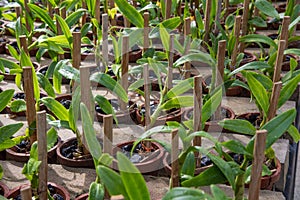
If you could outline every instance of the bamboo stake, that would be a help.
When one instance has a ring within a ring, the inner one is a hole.
[[[42,162],[41,163],[39,167],[39,175],[38,179],[39,179],[38,191],[39,195],[39,199],[47,199],[47,190],[48,170],[47,151],[47,134],[46,130],[47,126],[46,117],[46,112],[45,110],[43,111],[37,112],[37,127],[38,147],[38,160]]]
[[[290,22],[290,16],[284,16],[281,29],[280,36],[280,40],[284,40],[285,42],[285,43],[284,50],[288,44],[288,38],[289,36],[288,29]]]
[[[180,186],[179,177],[179,163],[178,159],[179,153],[179,142],[178,129],[176,129],[172,131],[172,140],[171,145],[172,143],[171,161],[171,168],[172,166],[171,175],[171,188],[178,187]]]
[[[221,13],[222,11],[222,0],[218,0],[217,8],[217,12],[215,17],[215,21],[219,22],[220,20]],[[219,30],[217,24],[218,23],[215,23],[214,28],[214,33],[216,36],[219,32]]]
[[[106,13],[104,14],[102,14],[102,50],[103,60],[103,64],[104,70],[108,64],[108,14]]]
[[[27,42],[27,37],[23,35],[22,35],[19,37],[20,41],[20,45],[21,47],[28,56],[29,54]]]
[[[261,184],[261,180],[262,166],[264,161],[265,155],[264,156],[266,142],[267,130],[258,130],[256,133],[255,143],[254,150],[254,156],[251,173],[251,178],[250,182],[248,199],[251,200],[255,200],[259,199],[259,193]]]
[[[64,19],[66,19],[66,7],[63,7],[61,10],[61,15],[60,16]]]
[[[114,0],[109,0],[109,4],[111,10],[112,9],[115,7],[114,2]],[[116,26],[116,20],[115,16],[112,20],[111,18],[111,26]]]
[[[224,66],[225,60],[226,44],[226,40],[221,40],[220,42],[219,40],[217,59],[217,66],[218,70],[216,70],[216,84],[215,86],[216,88],[222,85],[223,83],[224,72],[225,64]],[[216,120],[220,120],[222,119],[221,106],[222,105],[219,105],[215,113],[214,118]]]
[[[268,115],[268,121],[269,121],[273,118],[275,117],[278,103],[280,95],[280,92],[282,87],[282,83],[281,81],[279,82],[275,82],[273,85],[271,97],[270,101],[270,105]]]
[[[202,110],[202,76],[200,75],[194,77],[194,89],[193,94],[194,98],[193,121],[193,126],[194,132],[203,130],[202,129],[202,114],[201,116]],[[201,146],[202,144],[202,139],[200,136],[196,136],[193,140],[193,146]],[[201,155],[198,153],[200,152],[195,152],[196,163],[196,167],[201,166]]]
[[[149,47],[149,19],[150,15],[149,17],[149,12],[145,12],[144,15],[144,42],[143,50],[144,54],[145,52]]]
[[[29,33],[30,31],[31,27],[30,29],[30,24],[28,20],[29,19],[28,15],[31,13],[29,8],[28,5],[28,0],[24,0],[25,14],[25,18],[26,28]]]
[[[191,19],[189,17],[185,19],[184,24],[184,38],[186,38],[190,35],[191,31],[190,27],[191,23]],[[191,64],[189,62],[185,62],[187,63],[184,63],[184,78],[186,79],[190,77],[191,75]],[[188,54],[190,47],[190,41],[187,41],[187,43],[186,48],[184,53],[185,55]]]
[[[239,55],[239,50],[238,48],[239,44],[239,40],[241,24],[241,16],[236,16],[235,19],[234,34],[235,38],[235,42],[233,51],[231,57],[232,63],[231,67],[231,71],[232,71],[237,67],[236,64],[236,60],[238,53]]]
[[[274,73],[273,78],[273,82],[276,82],[280,80],[281,71],[282,65],[286,43],[284,40],[280,40],[279,42],[277,55],[275,65]]]
[[[224,9],[225,11],[224,18],[225,20],[230,13],[229,12],[229,0],[224,0]]]
[[[122,45],[122,53],[121,68],[122,72],[121,77],[121,84],[126,92],[127,94],[128,92],[128,73],[129,55],[129,36],[123,36]],[[120,109],[124,111],[127,107],[127,104],[124,102],[120,100]]]
[[[95,18],[97,21],[99,25],[101,23],[100,14],[100,0],[96,0],[95,3],[95,9],[94,7],[95,11],[94,9],[95,14]],[[96,46],[98,38],[97,37],[97,29],[94,25],[93,27],[94,43]]]
[[[150,116],[150,86],[149,73],[149,69],[148,65],[144,65],[143,73],[144,83],[144,88],[145,104],[145,118],[144,116],[145,124],[145,130],[148,130],[148,126],[149,126],[151,121]]]
[[[112,150],[113,134],[113,117],[110,113],[110,115],[105,115],[103,119],[104,132],[103,145],[103,152],[108,154],[111,155],[113,154]]]
[[[17,6],[16,8],[15,6],[16,16],[18,18],[22,16],[22,8],[20,6]]]
[[[23,86],[25,95],[26,107],[26,117],[28,125],[29,127],[36,119],[36,112],[34,94],[34,89],[32,73],[32,67],[23,67]],[[30,136],[30,140],[31,146],[37,139],[36,131],[34,131],[32,135]]]
[[[94,108],[92,105],[93,102],[92,101],[91,85],[89,80],[90,74],[90,68],[92,67],[85,66],[81,66],[80,69],[80,73],[81,97],[81,102],[83,102],[86,106],[93,120],[94,112]],[[82,137],[82,142],[84,145],[84,146],[83,150],[84,154],[88,154],[87,145],[87,144],[86,140],[84,136],[84,132],[82,131],[83,132]]]
[[[81,19],[81,27],[83,27],[86,23],[87,13],[84,13]],[[82,1],[82,7],[83,9],[87,9],[87,6],[85,1]]]
[[[205,42],[208,42],[209,38],[210,26],[210,14],[212,3],[211,1],[206,1],[206,5],[205,16],[204,21],[205,19],[205,24],[204,28],[205,32],[204,39]]]
[[[53,17],[53,8],[50,2],[48,0],[47,2],[47,6],[49,15],[52,20]]]
[[[176,35],[172,34],[170,36],[170,43],[169,50],[168,55],[169,53],[168,66],[167,83],[167,88],[168,90],[172,88],[173,74],[173,68],[174,52],[173,54],[174,50],[174,40],[175,36]]]
[[[81,34],[80,32],[74,32],[72,33],[73,37],[73,43],[72,60],[72,64],[75,69],[79,69],[81,64]]]
[[[32,190],[30,185],[22,187],[20,191],[21,191],[21,196],[22,200],[32,200]]]
[[[249,8],[250,0],[245,0],[244,3],[243,7],[244,7],[242,19],[242,31],[241,36],[243,36],[247,35],[248,30],[248,26],[249,12]],[[242,43],[240,45],[240,52],[244,52],[245,45],[246,44]]]
[[[171,10],[172,4],[172,0],[166,0],[166,6],[165,11],[166,15],[165,13],[165,19],[169,19],[171,16]],[[179,5],[180,7],[180,4]]]
[[[124,27],[125,27],[129,28],[131,25],[130,21],[124,16]]]

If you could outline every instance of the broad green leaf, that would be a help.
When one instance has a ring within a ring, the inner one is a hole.
[[[202,111],[202,123],[205,123],[212,115],[216,110],[220,104],[222,100],[222,90],[220,87],[217,92],[212,95],[214,96],[212,96],[207,100],[203,106]]]
[[[93,126],[93,122],[88,110],[86,106],[82,103],[80,105],[81,116],[83,127],[84,132],[84,136],[86,140],[88,148],[91,154],[95,160],[99,160],[102,154],[102,149],[97,139],[95,130]]]
[[[19,112],[26,111],[26,103],[24,99],[18,99],[13,101],[12,101],[10,105],[10,110],[13,112],[17,112],[15,113]]]
[[[99,166],[96,167],[96,171],[101,180],[107,189],[110,195],[118,195],[122,194],[127,199],[129,199],[125,188],[120,175],[113,170],[107,167],[99,165]]]
[[[47,11],[41,8],[34,4],[30,4],[32,3],[28,4],[29,7],[32,12],[36,15],[49,26],[49,27],[53,32],[57,33],[56,27],[53,21],[47,12]]]
[[[287,100],[291,97],[296,89],[298,84],[300,81],[300,74],[290,80],[286,83],[284,85],[280,91],[280,94],[278,104],[278,108],[279,108],[283,105],[284,105]]]
[[[224,191],[219,188],[219,187],[215,185],[211,185],[210,188],[213,195],[214,199],[219,200],[230,200],[230,198],[226,195]]]
[[[289,28],[288,29],[290,30],[296,26],[300,21],[300,16],[299,16],[289,24]]]
[[[51,127],[47,132],[47,151],[49,151],[57,142],[58,138],[58,134],[56,130],[54,129],[56,128]]]
[[[166,97],[167,99],[175,97],[180,95],[184,93],[193,88],[194,83],[193,80],[195,79],[191,78],[187,78],[189,79],[186,79],[182,81],[181,81],[176,85],[172,88],[170,89],[166,95]]]
[[[104,188],[102,184],[94,182],[92,182],[89,189],[89,195],[88,200],[103,199],[104,197]]]
[[[290,49],[286,49],[284,52],[284,55],[290,54],[298,56],[300,56],[300,49],[296,48],[288,48]]]
[[[178,67],[182,65],[187,62],[192,62],[192,61],[205,63],[211,66],[215,66],[215,62],[213,58],[209,54],[202,52],[198,51],[200,52],[194,53],[190,53],[186,55],[185,55],[180,58],[174,63],[173,67]]]
[[[11,124],[3,126],[0,127],[0,143],[2,147],[2,143],[6,140],[11,138],[23,125],[23,123],[14,123],[16,124]]]
[[[219,122],[218,123],[219,125],[228,130],[238,133],[247,135],[251,135],[251,136],[255,135],[256,131],[256,129],[250,122],[246,120],[236,119],[226,119]]]
[[[170,36],[165,27],[162,24],[159,26],[159,30],[161,39],[163,46],[167,53],[168,51],[169,53],[170,46],[169,48],[170,40]]]
[[[119,97],[121,100],[127,103],[128,101],[127,93],[126,92],[122,86],[115,80],[109,75],[104,73],[100,73],[99,71],[99,73],[95,73],[91,75],[90,80],[95,82],[99,83],[104,86]]]
[[[36,74],[38,79],[39,84],[46,92],[48,96],[55,97],[55,92],[53,88],[51,83],[50,83],[49,79],[48,79],[42,74],[37,72]]]
[[[180,17],[175,17],[167,19],[162,22],[161,23],[165,29],[169,30],[173,30],[178,27],[181,23],[181,21]]]
[[[233,140],[229,140],[221,143],[222,145],[223,146],[229,150],[234,153],[242,154],[250,156],[252,156],[252,154],[248,153],[245,147],[245,145],[244,145],[239,141]]]
[[[287,131],[290,136],[292,137],[294,142],[297,143],[298,143],[300,139],[300,135],[298,129],[293,125],[291,125],[288,129]]]
[[[236,69],[227,75],[230,77],[242,71],[243,70],[259,70],[268,69],[272,67],[265,62],[259,61],[253,61],[255,62],[251,62],[244,65]]]
[[[189,188],[179,187],[175,187],[167,192],[167,193],[163,198],[162,200],[205,200],[212,200],[212,198],[207,194],[205,194],[205,192],[199,189]]]
[[[212,135],[204,131],[200,131],[198,132],[194,132],[190,134],[189,135],[184,137],[183,141],[190,144],[195,137],[199,136],[207,139],[211,141],[215,144],[218,142]]]
[[[254,77],[251,73],[247,73],[246,77],[247,79],[248,84],[251,92],[255,98],[256,99],[256,103],[259,104],[264,113],[265,117],[266,116],[268,115],[269,105],[269,98],[267,92],[262,84],[256,79]]]
[[[21,68],[20,65],[19,65],[16,63],[10,60],[4,58],[0,58],[0,61],[4,67],[11,69],[19,69]]]
[[[89,12],[92,17],[94,18],[95,16],[95,8],[96,0],[86,0],[86,4]]]
[[[275,42],[270,38],[268,36],[256,34],[251,34],[243,36],[240,38],[240,42],[250,43],[254,42],[259,43],[263,43],[267,44],[276,49],[277,49],[277,46]]]
[[[161,106],[161,108],[165,110],[169,110],[173,108],[178,108],[189,107],[193,106],[193,102],[194,102],[193,96],[177,96],[179,97],[175,97],[168,100],[164,103]]]
[[[80,85],[78,86],[77,86],[73,94],[71,104],[69,110],[69,122],[70,126],[74,133],[75,131],[76,133],[77,125],[77,121],[79,117],[80,107],[81,95],[80,97],[81,93]]]
[[[45,97],[39,100],[60,120],[69,121],[68,112],[68,110],[61,104],[58,101],[51,97]]]
[[[20,58],[19,54],[15,48],[9,44],[7,44],[7,47],[11,56],[15,58],[17,60],[21,59]]]
[[[195,155],[194,152],[189,152],[186,157],[181,169],[181,173],[187,175],[194,176],[196,165],[195,159]]]
[[[67,18],[65,20],[66,24],[67,23],[70,28],[78,22],[79,20],[83,15],[86,10],[84,9],[77,9],[76,11],[67,16]]]
[[[13,97],[14,93],[14,89],[8,89],[0,93],[0,112],[2,111],[11,100]]]
[[[58,71],[61,75],[68,79],[74,80],[79,83],[80,81],[80,79],[79,70],[71,66],[67,65],[63,65]]]
[[[61,29],[63,32],[69,43],[69,46],[72,47],[72,34],[70,30],[68,25],[64,19],[58,15],[54,14],[56,15],[54,15],[58,21],[59,25],[60,25]]]
[[[266,0],[256,0],[255,2],[255,6],[263,13],[271,17],[279,19],[280,17],[277,11],[271,2],[270,2]]]
[[[117,152],[118,168],[120,172],[121,178],[127,193],[130,199],[137,199],[150,200],[150,195],[144,179],[140,172],[139,171],[131,162],[125,155],[120,152]]]
[[[100,107],[102,111],[106,114],[112,114],[115,121],[118,122],[118,120],[117,120],[115,111],[112,105],[104,96],[100,95],[96,95],[95,98],[95,100]]]
[[[117,3],[118,8],[125,17],[133,24],[139,28],[143,28],[144,26],[144,20],[141,14],[132,6],[125,0],[115,0],[116,5]]]

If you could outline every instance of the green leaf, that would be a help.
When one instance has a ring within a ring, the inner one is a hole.
[[[253,61],[255,62],[251,62],[244,65],[236,69],[227,75],[230,77],[242,71],[243,70],[258,70],[269,69],[272,67],[265,62],[259,61]]]
[[[0,61],[4,67],[11,69],[19,69],[21,68],[20,65],[19,65],[16,63],[10,60],[4,58],[0,58]]]
[[[66,23],[65,19],[64,19],[58,15],[54,14],[56,15],[54,15],[58,21],[59,25],[60,25],[61,29],[63,32],[69,43],[69,46],[72,47],[72,42],[73,44],[72,38],[72,34],[67,23]]]
[[[213,58],[210,55],[210,54],[202,52],[199,52],[195,53],[190,53],[186,55],[185,55],[180,58],[174,63],[173,67],[178,67],[182,65],[187,62],[192,62],[192,61],[205,63],[211,66],[215,66],[215,62]]]
[[[251,92],[254,96],[256,100],[256,103],[259,104],[264,113],[265,117],[266,116],[268,115],[269,105],[269,98],[267,92],[264,87],[252,74],[248,72],[246,75],[247,81]]]
[[[69,121],[68,112],[68,110],[61,104],[58,101],[51,97],[45,97],[39,100],[55,115],[58,119],[66,121]]]
[[[250,43],[254,42],[259,43],[263,43],[267,44],[272,47],[276,49],[277,49],[277,46],[275,42],[269,37],[265,35],[254,34],[250,34],[248,35],[243,36],[240,38],[240,42]]]
[[[194,102],[193,96],[177,96],[179,97],[175,97],[168,100],[164,103],[161,106],[161,108],[165,110],[169,110],[173,108],[178,108],[189,107],[193,106],[193,102]]]
[[[298,84],[300,81],[300,74],[290,80],[286,83],[284,83],[284,85],[281,90],[280,93],[278,104],[278,108],[279,108],[283,105],[284,105],[287,100],[291,97],[296,89]]]
[[[219,125],[228,130],[238,133],[247,135],[251,135],[251,136],[255,135],[256,131],[256,129],[250,122],[246,120],[236,119],[226,119],[219,122],[218,123]]]
[[[99,71],[99,73],[95,73],[91,75],[90,80],[95,82],[99,83],[104,86],[119,97],[121,100],[127,103],[128,101],[127,93],[126,92],[122,86],[115,80],[109,75],[104,73],[100,73]]]
[[[95,160],[99,160],[102,154],[102,149],[97,139],[95,130],[93,126],[93,122],[90,115],[88,110],[86,106],[82,103],[80,103],[80,107],[82,123],[83,124],[84,136],[86,140],[88,148],[91,154]]]
[[[17,112],[15,113],[19,112],[26,111],[26,103],[24,99],[19,99],[12,101],[12,103],[10,104],[10,108],[12,112]]]
[[[129,197],[129,199],[137,199],[150,200],[150,195],[144,179],[143,178],[143,177],[139,171],[131,162],[125,155],[120,152],[117,152],[118,168],[120,172],[121,178],[127,193]]]
[[[40,86],[45,90],[48,95],[48,96],[55,97],[55,92],[53,88],[51,83],[50,83],[49,79],[47,79],[44,75],[40,73],[36,73],[38,80]]]
[[[244,145],[239,141],[234,140],[231,140],[227,141],[220,143],[226,148],[232,152],[235,153],[242,154],[250,156],[252,156],[252,154],[251,154],[246,150],[245,145]]]
[[[286,49],[284,52],[284,55],[290,54],[300,56],[300,49],[296,48],[288,48],[290,49]]]
[[[80,81],[80,79],[79,70],[71,66],[67,65],[64,65],[57,71],[66,78],[69,79],[74,80],[79,83]]]
[[[34,4],[30,4],[32,3],[28,4],[29,7],[32,12],[44,22],[46,23],[53,32],[57,33],[56,27],[53,21],[46,10],[43,9]]]
[[[191,89],[193,89],[194,82],[192,81],[195,79],[191,78],[190,78],[183,80],[179,82],[179,83],[169,90],[167,94],[166,93],[166,97],[167,99],[175,97],[180,95],[186,92]]]
[[[96,95],[95,98],[95,100],[100,107],[102,111],[106,114],[112,114],[115,121],[117,122],[116,114],[112,105],[111,104],[104,96],[100,95]]]
[[[293,125],[291,125],[288,129],[287,131],[290,136],[292,137],[294,142],[297,143],[298,143],[300,139],[300,135],[298,129]]]
[[[16,124],[11,124],[3,126],[0,127],[0,143],[2,147],[2,143],[8,139],[10,139],[23,125],[23,123],[14,123]]]
[[[86,10],[84,9],[77,9],[76,11],[67,16],[67,19],[66,17],[65,21],[68,25],[70,27],[74,26],[77,22],[78,24],[79,19],[82,17]]]
[[[70,104],[69,113],[69,122],[70,126],[74,133],[75,131],[76,133],[77,125],[77,121],[79,117],[80,106],[81,96],[81,91],[80,86],[81,85],[77,86],[72,97],[71,106]]]
[[[162,200],[204,200],[204,199],[208,200],[212,200],[212,199],[209,195],[204,193],[203,191],[199,189],[189,188],[179,187],[175,187],[168,191],[166,195],[164,196]]]
[[[257,27],[267,27],[267,25],[266,21],[261,18],[262,17],[256,16],[254,17],[252,18],[254,19],[249,20],[249,23]]]
[[[159,30],[161,39],[163,46],[167,53],[168,51],[169,53],[170,48],[169,46],[170,40],[170,36],[165,27],[162,24],[159,26]]]
[[[194,176],[196,165],[195,159],[195,155],[194,152],[189,152],[187,155],[185,160],[183,164],[181,169],[181,173],[187,175]]]
[[[57,142],[58,138],[58,134],[56,130],[54,129],[56,128],[51,127],[47,132],[47,151],[49,151]]]
[[[181,21],[180,17],[175,17],[167,19],[162,22],[161,23],[164,28],[168,30],[173,30],[178,27],[181,23]]]
[[[266,15],[267,15],[271,17],[279,19],[280,17],[277,11],[271,2],[270,2],[266,0],[256,0],[255,2],[255,6],[263,13]]]
[[[132,6],[125,0],[115,0],[116,5],[117,3],[118,8],[125,17],[133,24],[139,28],[143,28],[144,26],[144,20],[142,15]]]
[[[0,112],[2,111],[11,100],[13,97],[14,93],[14,89],[8,89],[0,93]]]
[[[100,178],[101,180],[104,184],[108,191],[110,195],[118,195],[122,194],[122,195],[127,198],[124,199],[129,199],[125,188],[120,175],[111,169],[107,167],[99,165],[96,169],[97,174]]]
[[[203,106],[202,111],[202,123],[205,123],[212,115],[216,110],[220,104],[222,100],[222,89],[220,88],[207,100]]]
[[[229,196],[228,198],[227,196],[224,192],[224,191],[219,188],[219,187],[215,185],[211,185],[210,188],[213,195],[214,199],[219,200],[230,200]]]
[[[15,48],[9,44],[7,44],[7,47],[11,56],[12,56],[17,60],[21,59],[20,58],[19,54]]]
[[[104,188],[102,184],[94,182],[92,182],[89,189],[89,195],[88,199],[90,200],[99,199],[103,199],[104,197]]]

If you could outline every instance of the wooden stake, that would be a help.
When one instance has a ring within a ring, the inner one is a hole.
[[[149,47],[149,12],[145,12],[144,15],[144,44],[143,51],[145,54],[145,52]]]
[[[129,28],[131,25],[130,21],[124,16],[124,27],[125,27]]]
[[[94,108],[92,103],[94,102],[92,100],[91,85],[89,80],[90,76],[90,68],[92,67],[82,66],[80,68],[80,76],[81,94],[81,102],[83,102],[86,106],[93,120],[94,114]],[[84,154],[88,154],[87,144],[86,140],[84,136],[84,132],[82,131],[83,132],[82,137],[82,142],[84,145],[84,146],[83,150]]]
[[[27,42],[27,37],[23,35],[22,35],[18,38],[20,39],[20,43],[21,47],[28,56],[29,54]]]
[[[66,19],[66,7],[64,7],[61,9],[61,13],[60,16],[64,19]]]
[[[34,94],[34,89],[32,73],[32,67],[23,67],[23,86],[25,95],[26,107],[26,117],[28,125],[29,127],[36,119],[36,112]],[[30,140],[31,146],[37,139],[36,131],[34,131],[32,135],[30,136]]]
[[[21,188],[21,196],[22,200],[32,200],[32,190],[30,184],[29,186],[25,186]]]
[[[96,0],[95,3],[95,17],[99,24],[100,24],[100,0]]]
[[[22,16],[22,8],[20,6],[17,6],[16,8],[15,6],[16,16],[18,18]]]
[[[255,200],[259,199],[259,194],[261,183],[261,178],[262,168],[265,156],[264,154],[265,150],[266,142],[267,130],[258,130],[256,133],[255,143],[254,150],[254,156],[251,173],[251,178],[250,182],[248,199],[251,200]]]
[[[215,86],[216,88],[222,85],[223,83],[224,72],[225,64],[224,66],[225,60],[226,44],[226,40],[220,40],[218,44],[217,64],[218,70],[216,70],[216,84]],[[216,120],[220,120],[222,119],[221,106],[222,105],[219,105],[214,116],[215,121]]]
[[[273,82],[276,82],[280,80],[282,64],[284,55],[285,45],[286,47],[286,42],[284,40],[280,40],[279,42],[277,55],[275,65],[274,73],[273,78]]]
[[[184,37],[186,38],[190,35],[191,31],[190,27],[191,23],[191,19],[189,17],[185,19],[184,24]],[[186,79],[190,77],[191,75],[191,64],[189,62],[185,62],[187,63],[184,63],[184,78]],[[190,47],[190,41],[187,41],[187,43],[186,48],[184,53],[185,55],[188,54]]]
[[[114,0],[109,0],[109,5],[111,9],[115,7],[114,4]]]
[[[231,71],[232,71],[237,67],[236,64],[236,59],[239,53],[239,49],[238,48],[239,44],[239,40],[241,24],[241,16],[236,16],[235,19],[234,34],[235,38],[235,42],[233,51],[231,57],[232,63],[231,67]]]
[[[171,16],[171,10],[172,4],[172,0],[166,0],[166,5],[165,12],[166,14],[165,19],[169,19]],[[180,7],[180,4],[179,5]]]
[[[51,19],[53,18],[53,8],[50,2],[48,0],[47,3],[48,13]]]
[[[121,69],[122,70],[121,77],[121,84],[126,92],[127,94],[128,92],[128,73],[129,55],[129,36],[123,36],[122,45],[122,52]],[[120,107],[123,111],[127,109],[127,104],[124,102],[120,100]]]
[[[87,13],[84,13],[81,19],[81,27],[83,27],[86,23]],[[87,9],[87,6],[85,1],[82,1],[82,7],[83,9]]]
[[[72,64],[74,68],[79,69],[81,64],[81,34],[80,32],[74,32],[72,33],[73,37],[73,43],[72,60]]]
[[[195,0],[195,9],[198,9],[200,4],[199,0]]]
[[[203,79],[201,75],[194,77],[194,87],[193,94],[194,98],[193,121],[193,126],[194,132],[203,130],[202,129],[202,125],[201,121],[202,121],[201,117],[202,107],[202,79]],[[201,138],[198,140],[194,139],[194,146],[201,146]]]
[[[222,0],[218,0],[217,8],[217,12],[215,17],[215,21],[219,22],[220,20],[221,13],[222,11]],[[216,36],[219,32],[219,30],[217,24],[218,23],[215,23],[214,28],[214,33]]]
[[[147,64],[145,65],[144,66],[143,73],[144,83],[144,87],[145,109],[145,119],[144,117],[145,123],[145,130],[148,130],[148,127],[151,121],[150,116],[150,89],[149,72],[149,68]]]
[[[172,140],[171,145],[172,143],[171,161],[171,165],[172,169],[171,174],[171,188],[178,187],[180,186],[179,175],[179,163],[178,159],[179,153],[179,142],[178,129],[176,129],[172,131]]]
[[[300,130],[300,83],[298,83],[295,93],[296,93],[296,106],[295,106],[297,111],[296,114],[295,125],[298,130]]]
[[[38,179],[39,177],[38,191],[39,195],[39,199],[47,199],[47,190],[48,170],[47,151],[47,133],[46,129],[47,127],[46,116],[46,112],[45,110],[43,111],[37,112],[37,127],[38,147],[38,160],[42,162],[41,163],[39,167],[39,174]]]
[[[224,18],[225,20],[230,13],[229,12],[229,0],[224,0],[224,9],[225,11]]]
[[[103,152],[108,154],[111,155],[113,154],[112,150],[113,134],[113,117],[110,113],[110,115],[105,115],[103,119],[104,132],[103,145]]]
[[[285,42],[285,43],[284,50],[288,44],[288,39],[289,35],[288,31],[289,33],[288,29],[290,22],[290,16],[284,16],[281,29],[280,36],[280,40],[284,40]]]
[[[280,95],[280,93],[282,86],[282,82],[280,81],[281,82],[276,82],[273,84],[272,93],[270,100],[269,112],[268,113],[268,121],[269,121],[273,118],[275,117],[278,103]]]
[[[250,0],[245,0],[244,3],[243,7],[244,7],[242,19],[242,31],[241,36],[243,36],[247,35],[248,31],[248,26],[249,12],[249,8]],[[244,52],[245,45],[246,44],[242,43],[240,45],[240,52]]]
[[[206,5],[205,16],[204,21],[205,19],[205,24],[204,31],[205,29],[204,41],[207,42],[208,42],[209,38],[210,26],[210,15],[212,3],[212,1],[206,1]]]
[[[169,50],[168,55],[169,53],[168,66],[167,83],[167,88],[169,91],[172,87],[173,75],[173,68],[174,52],[173,54],[174,50],[174,40],[175,36],[176,35],[172,34],[170,36],[170,43]]]
[[[104,70],[108,64],[108,14],[106,13],[107,14],[102,14],[102,50],[103,60],[103,64]]]
[[[28,20],[29,19],[28,15],[30,14],[28,13],[31,13],[29,8],[28,5],[28,0],[24,0],[25,14],[25,18],[26,28],[29,33],[31,30],[30,24]]]

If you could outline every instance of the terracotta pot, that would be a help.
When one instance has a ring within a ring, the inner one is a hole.
[[[85,168],[95,168],[92,156],[89,154],[87,155],[83,158],[77,159],[73,159],[65,157],[62,152],[64,148],[71,147],[69,146],[76,145],[77,147],[77,139],[75,138],[71,138],[67,140],[60,143],[56,150],[57,156],[57,162],[65,166],[80,168],[80,167]],[[101,144],[101,141],[100,142]]]
[[[0,75],[3,75],[4,76],[4,80],[9,80],[14,81],[16,76],[15,74],[9,74],[9,72],[5,72],[5,73],[0,72]],[[33,65],[35,69],[38,69],[40,66],[40,64],[36,62],[33,62]],[[19,64],[19,63],[20,62],[16,63]]]
[[[218,121],[206,121],[205,124],[204,131],[209,132],[229,132],[228,130],[224,129],[220,126],[218,125]],[[230,108],[225,106],[221,106],[222,114],[226,113],[226,117],[222,118],[225,119],[233,119],[235,118],[235,114],[233,110]],[[184,116],[184,120],[188,120],[192,119],[193,112],[193,108],[192,107],[188,107],[190,108],[185,109]]]
[[[0,37],[0,54],[5,53],[5,50],[6,44],[10,42],[8,38],[4,37]]]
[[[37,53],[38,49],[36,48],[29,50],[29,55],[33,57],[35,57]],[[13,47],[19,52],[19,49],[16,41],[11,41],[9,44]],[[11,55],[10,54],[9,50],[7,46],[5,46],[5,52],[7,55]]]
[[[171,166],[171,158],[170,153],[166,152],[163,159],[163,163],[164,169],[167,175],[167,176],[171,176],[172,167]],[[209,165],[195,168],[195,171],[194,176],[196,176],[200,174],[200,173],[213,166],[213,164],[211,164]]]
[[[83,194],[75,198],[74,200],[87,200],[89,196],[89,193],[84,193],[86,194]]]
[[[177,109],[175,109],[168,111],[167,110],[165,114],[159,116],[156,120],[154,124],[154,126],[157,126],[166,124],[166,122],[170,121],[174,121],[181,122],[183,113],[183,109],[179,108]],[[145,108],[144,107],[144,104],[140,105],[142,106],[138,106],[141,108],[137,108],[135,111],[136,115],[137,124],[141,124],[141,125],[145,126],[145,122],[144,118],[141,114],[141,109]],[[157,105],[158,103],[159,102],[154,102],[154,105]],[[151,109],[151,104],[150,106],[150,111]]]
[[[131,124],[136,123],[131,119],[135,117],[135,108],[136,104],[135,104],[131,101],[129,101],[129,107],[128,109],[124,111],[120,111],[119,109],[119,105],[118,100],[114,99],[113,99],[110,101],[114,109],[119,111],[116,112],[116,117],[118,121],[119,124]],[[106,114],[100,109],[99,111],[96,107],[96,115],[97,119],[99,122],[103,122],[103,119]],[[113,120],[113,123],[116,124],[116,122],[117,121]]]
[[[10,191],[7,185],[2,182],[0,182],[0,195],[1,195],[5,197],[7,196]]]
[[[70,195],[68,191],[63,187],[54,183],[48,182],[48,186],[49,184],[54,188],[54,192],[57,194],[58,194],[64,198],[64,200],[70,200]],[[22,185],[17,187],[11,190],[7,196],[5,197],[8,198],[15,198],[19,195],[21,194],[21,189],[24,187],[28,186],[28,184],[24,184]]]
[[[28,161],[30,156],[30,152],[18,152],[18,148],[19,147],[15,146],[8,149],[6,149],[6,155],[5,155],[7,160],[13,160],[15,161],[24,163]],[[48,163],[53,164],[57,163],[57,157],[56,150],[58,146],[59,146],[61,142],[61,138],[59,136],[57,142],[48,152]]]
[[[133,164],[139,169],[139,171],[143,174],[148,173],[155,172],[163,168],[162,162],[163,160],[165,150],[164,149],[161,145],[155,142],[151,142],[151,145],[156,151],[149,155],[147,161],[136,163]],[[127,145],[131,145],[135,142],[133,141],[128,141],[130,142],[126,142],[118,144],[117,145],[117,146],[113,148],[113,155],[117,155],[115,154],[119,151],[122,151],[121,148]],[[118,171],[118,161],[115,159],[114,158],[112,165],[112,167],[113,169]]]

